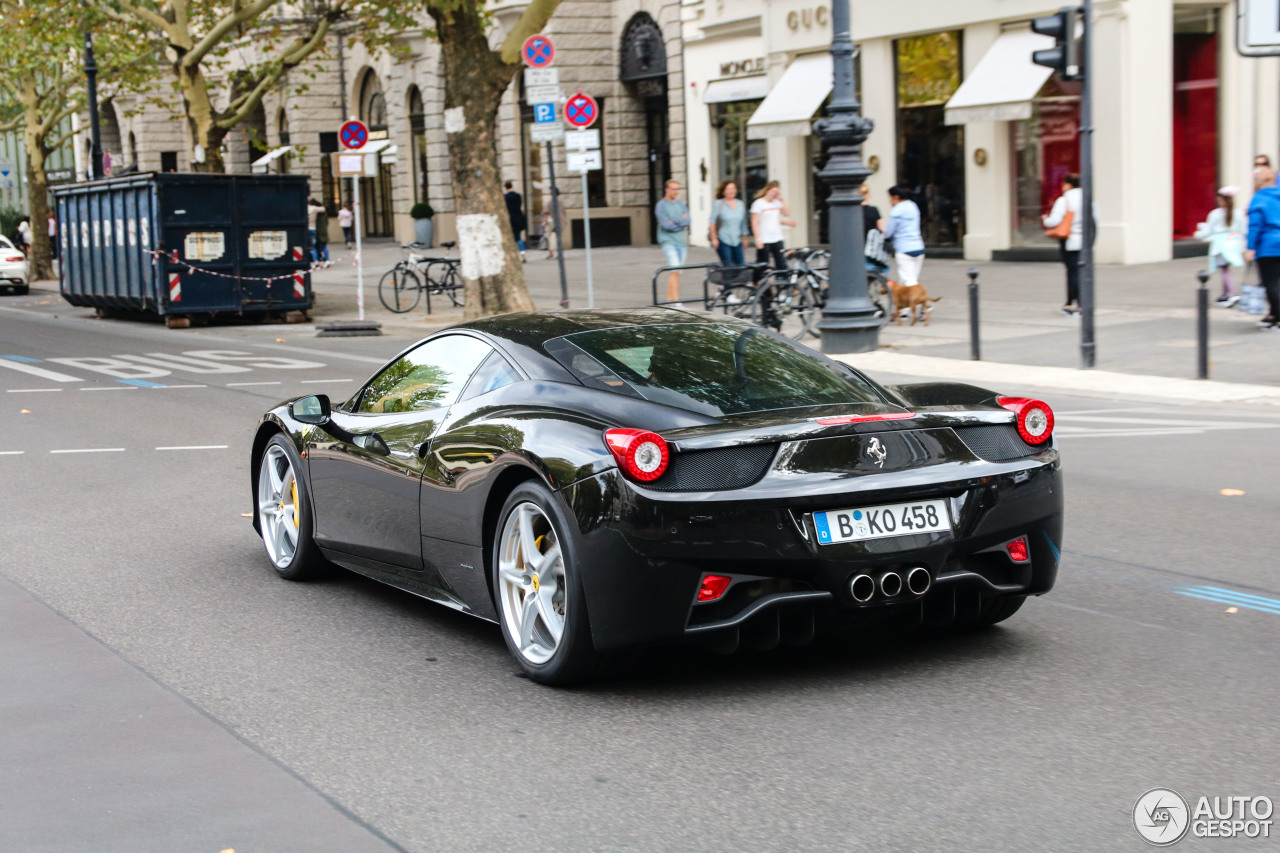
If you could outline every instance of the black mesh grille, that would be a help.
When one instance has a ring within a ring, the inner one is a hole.
[[[953,428],[956,433],[973,453],[984,460],[996,462],[1013,460],[1031,455],[1041,448],[1027,444],[1018,434],[1016,426],[1009,424],[990,424]]]
[[[683,452],[672,456],[668,469],[661,478],[647,485],[653,489],[675,491],[709,491],[741,488],[756,482],[764,475],[777,449],[776,443]]]

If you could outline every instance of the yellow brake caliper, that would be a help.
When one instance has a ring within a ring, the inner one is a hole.
[[[291,485],[291,495],[293,507],[293,517],[295,528],[300,527],[299,515],[297,483],[295,479]]]

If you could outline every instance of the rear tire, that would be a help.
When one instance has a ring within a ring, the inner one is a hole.
[[[531,481],[519,485],[507,499],[500,514],[491,548],[491,573],[499,624],[510,652],[530,680],[549,685],[566,685],[586,680],[599,672],[605,659],[593,646],[585,597],[578,568],[577,546],[572,524],[550,491],[540,483]]]
[[[279,577],[295,581],[310,580],[321,576],[328,566],[313,538],[313,511],[306,480],[301,474],[301,460],[290,439],[278,433],[268,442],[259,461],[257,497],[257,518],[267,555]]]
[[[383,275],[378,286],[379,299],[388,310],[397,313],[405,313],[415,309],[421,297],[421,285],[417,275],[413,270],[399,265]]]
[[[13,289],[15,294],[20,296],[29,294],[30,287],[29,284],[24,284],[20,285],[16,285]]]

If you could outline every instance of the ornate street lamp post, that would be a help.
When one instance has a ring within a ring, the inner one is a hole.
[[[94,56],[91,31],[86,27],[84,34],[84,64],[87,81],[87,89],[91,136],[90,167],[89,174],[91,179],[99,179],[103,177],[103,165],[96,84],[97,67]]]
[[[830,51],[833,58],[834,89],[828,117],[817,121],[814,125],[829,153],[827,165],[819,174],[832,190],[828,199],[831,252],[829,297],[819,327],[823,353],[846,353],[872,351],[878,348],[878,332],[882,323],[868,294],[865,266],[863,214],[859,187],[872,172],[862,162],[861,146],[873,128],[873,122],[860,116],[854,77],[853,48],[850,32],[849,0],[832,0],[833,37]]]

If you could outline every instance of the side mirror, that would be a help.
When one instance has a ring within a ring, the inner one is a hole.
[[[331,402],[325,394],[304,396],[290,404],[290,415],[299,422],[312,425],[323,426],[329,422],[331,415]]]

